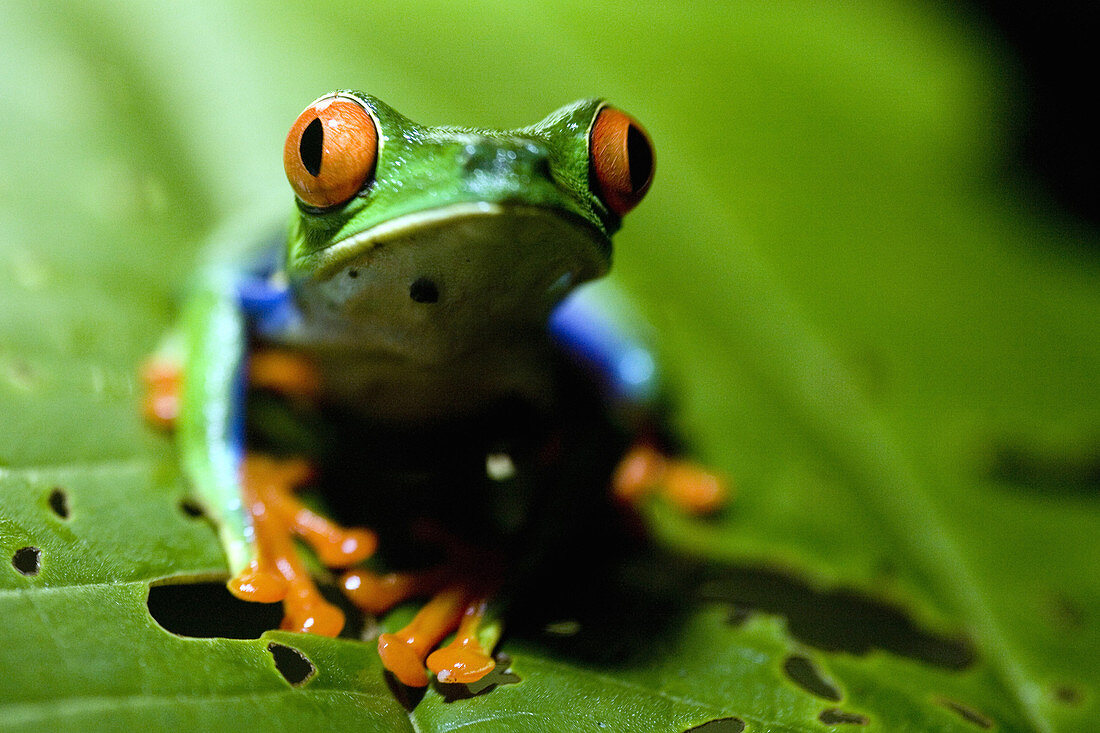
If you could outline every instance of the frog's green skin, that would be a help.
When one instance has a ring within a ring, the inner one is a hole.
[[[547,322],[555,306],[578,284],[604,274],[610,265],[610,239],[621,219],[605,205],[590,184],[589,133],[603,102],[589,99],[563,107],[532,126],[506,131],[418,125],[371,96],[343,91],[361,101],[379,130],[379,149],[372,183],[346,204],[320,212],[299,203],[292,216],[285,248],[273,253],[260,246],[230,259],[218,252],[202,274],[187,307],[178,342],[184,367],[177,433],[186,473],[218,527],[234,575],[254,558],[253,532],[241,503],[238,469],[243,453],[244,371],[249,345],[260,342],[291,346],[310,355],[321,368],[326,398],[376,421],[408,425],[471,414],[500,394],[519,394],[534,402],[551,399],[554,388],[547,352],[562,347],[547,336]],[[436,285],[438,302],[415,302],[410,296],[410,284],[423,277]]]

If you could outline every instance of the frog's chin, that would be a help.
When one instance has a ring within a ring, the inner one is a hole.
[[[563,228],[572,228],[592,245],[591,252],[576,252],[583,259],[592,259],[584,269],[595,270],[587,279],[605,274],[610,260],[610,239],[577,216],[546,208],[523,204],[474,201],[457,203],[410,213],[386,221],[337,241],[319,253],[312,263],[316,277],[326,277],[352,259],[388,242],[413,239],[427,232],[453,229],[455,237],[463,236],[457,225],[471,225],[488,230],[499,230],[502,223],[511,222],[530,224],[522,233],[530,236],[532,226],[552,231]],[[520,250],[523,242],[514,242]],[[474,239],[485,239],[483,235]]]
[[[609,265],[607,237],[585,222],[549,209],[525,205],[474,202],[456,204],[401,216],[344,239],[326,249],[313,264],[312,275],[298,285],[305,304],[358,321],[396,325],[446,321],[451,333],[458,337],[463,331],[501,327],[540,320],[576,285],[604,274]]]
[[[500,340],[500,332],[511,333],[544,324],[554,306],[577,285],[605,273],[609,264],[607,238],[587,223],[538,207],[501,204],[459,204],[400,217],[333,244],[297,284],[299,300],[311,322],[327,322],[347,333],[358,332],[364,343],[387,344],[417,342],[421,352],[441,355],[455,352],[482,340]]]

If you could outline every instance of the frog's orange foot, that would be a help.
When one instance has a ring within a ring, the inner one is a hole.
[[[495,662],[481,643],[478,633],[484,620],[488,593],[485,589],[496,584],[494,563],[486,563],[478,572],[462,561],[419,572],[378,575],[363,569],[352,570],[344,575],[342,583],[346,596],[359,607],[375,615],[383,613],[402,601],[419,596],[432,595],[431,600],[423,606],[410,623],[398,632],[381,634],[378,641],[379,654],[384,667],[406,686],[421,687],[428,683],[427,667],[441,683],[473,683],[494,669]],[[457,629],[455,639],[443,648],[431,652],[446,636]],[[455,579],[464,577],[478,578],[479,582],[472,583]]]
[[[142,366],[141,378],[145,388],[145,394],[143,402],[143,414],[147,422],[156,427],[165,430],[172,430],[179,415],[180,397],[182,378],[182,367],[179,362],[153,356]]]
[[[694,514],[707,514],[716,511],[728,503],[732,494],[728,480],[716,473],[687,460],[670,457],[646,445],[637,445],[628,452],[620,462],[612,478],[612,492],[618,499],[633,504],[656,491],[684,511]]]
[[[469,598],[453,641],[429,655],[425,663],[441,683],[471,684],[481,679],[495,668],[495,662],[481,643],[478,637],[479,627],[484,619],[487,603],[486,598]]]
[[[487,601],[463,585],[451,585],[439,592],[420,610],[409,624],[396,633],[383,633],[378,640],[379,654],[384,667],[406,686],[419,687],[427,686],[429,679],[425,667],[442,683],[474,683],[493,670],[495,662],[482,646],[478,638],[478,631],[483,620]],[[447,635],[457,629],[454,641],[428,655]]]
[[[321,392],[321,380],[319,372],[314,363],[304,356],[284,349],[272,348],[257,349],[249,355],[248,375],[250,386],[261,389],[269,389],[289,397],[308,399],[316,398]]]
[[[343,568],[364,560],[372,554],[376,546],[375,534],[363,529],[347,529],[334,524],[306,508],[293,494],[293,490],[309,478],[312,470],[304,460],[282,460],[250,453],[243,461],[241,468],[242,495],[255,532],[256,557],[249,565],[228,583],[229,590],[240,599],[261,602],[283,601],[284,609],[283,629],[332,636],[339,635],[345,621],[343,612],[323,598],[303,564],[292,538],[297,536],[313,549],[322,563],[329,567]]]

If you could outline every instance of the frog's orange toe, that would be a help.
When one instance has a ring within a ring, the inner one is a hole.
[[[350,570],[342,576],[340,585],[348,599],[362,610],[375,615],[384,613],[400,603],[416,596],[429,595],[439,590],[447,581],[452,573],[450,568],[444,566],[423,571],[379,574],[361,568]]]
[[[281,627],[284,630],[315,634],[320,636],[337,637],[345,625],[345,615],[340,609],[320,599],[311,598],[301,603],[292,603],[288,600],[284,602],[285,615]]]
[[[248,373],[250,385],[255,388],[269,389],[288,396],[310,399],[317,397],[322,389],[320,373],[315,365],[305,356],[274,347],[255,350],[249,357]]]
[[[688,460],[672,458],[645,444],[640,444],[632,448],[621,460],[612,477],[612,491],[615,497],[627,503],[636,503],[656,491],[683,510],[693,514],[705,514],[712,513],[724,506],[731,499],[732,491],[727,479]]]
[[[495,660],[479,649],[451,644],[436,651],[427,658],[427,666],[436,676],[439,681],[445,683],[470,684],[481,679],[495,668]]]
[[[354,565],[370,557],[374,552],[377,546],[377,538],[375,534],[368,530],[356,528],[345,529],[339,528],[323,540],[314,540],[311,544],[321,562],[329,568],[342,568]]]
[[[141,373],[145,388],[145,394],[143,402],[143,414],[147,422],[162,430],[172,430],[179,415],[182,378],[182,366],[174,361],[154,357],[144,364]]]
[[[411,687],[423,687],[427,685],[429,680],[424,667],[423,655],[415,639],[399,636],[395,634],[383,633],[378,640],[378,652],[384,667],[392,673],[402,683]]]
[[[333,637],[339,634],[345,623],[344,612],[324,599],[303,563],[293,542],[293,534],[303,535],[307,542],[317,538],[322,546],[333,531],[338,533],[337,551],[348,551],[354,556],[373,549],[373,537],[370,533],[358,534],[338,528],[303,507],[291,492],[298,483],[307,479],[311,473],[310,464],[299,460],[284,460],[248,453],[242,462],[241,471],[242,497],[251,517],[256,539],[256,559],[229,585],[232,592],[248,600],[283,600],[284,614],[282,629]]]
[[[424,669],[426,656],[444,637],[458,626],[463,615],[466,591],[460,586],[455,585],[440,591],[420,610],[409,624],[396,633],[385,633],[379,636],[378,644],[379,654],[383,665],[403,683],[409,686],[426,686],[429,680]]]
[[[666,460],[664,456],[649,446],[639,445],[631,449],[620,461],[612,477],[612,491],[615,497],[626,502],[636,502],[649,493],[662,477],[666,467]]]
[[[685,511],[694,514],[710,514],[725,506],[730,500],[732,492],[728,481],[720,475],[691,462],[680,460],[671,460],[663,478],[663,495]]]
[[[287,596],[288,586],[287,582],[281,575],[250,566],[228,582],[227,587],[233,595],[242,600],[264,603],[271,603],[283,600]]]

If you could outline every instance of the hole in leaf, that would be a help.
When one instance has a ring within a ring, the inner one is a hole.
[[[798,656],[791,656],[786,659],[783,666],[785,672],[789,678],[807,692],[821,698],[834,701],[838,701],[842,698],[840,693],[832,683],[826,680],[815,664],[808,657]]]
[[[179,585],[158,585],[150,588],[147,604],[151,617],[166,631],[185,637],[251,639],[257,638],[266,631],[278,627],[282,618],[282,609],[279,603],[266,604],[243,601],[232,596],[223,583],[208,582]]]
[[[174,584],[155,585],[150,588],[147,605],[150,614],[156,623],[169,632],[181,636],[199,638],[257,639],[266,631],[279,628],[283,617],[281,603],[258,603],[241,600],[233,596],[222,582],[206,582],[188,583],[177,580]],[[323,585],[320,590],[327,600],[336,604],[344,611],[347,621],[341,636],[348,638],[359,638],[365,622],[362,612],[353,606],[338,591]]]
[[[1077,688],[1068,684],[1063,684],[1056,687],[1053,692],[1054,699],[1063,704],[1073,706],[1079,705],[1083,700],[1083,693]]]
[[[317,673],[316,666],[298,649],[278,643],[273,642],[268,644],[267,649],[272,655],[277,671],[293,686],[298,686],[306,683]]]
[[[919,627],[913,619],[900,609],[847,589],[823,592],[812,587],[801,579],[766,568],[732,568],[715,573],[704,571],[700,593],[705,599],[725,601],[739,607],[785,616],[791,633],[804,644],[826,651],[841,651],[860,655],[876,648],[948,669],[961,670],[971,665],[976,657],[973,648],[967,639],[937,635]],[[692,571],[685,567],[681,572],[686,576]]]
[[[48,497],[48,504],[52,512],[61,519],[69,519],[70,513],[67,495],[65,491],[59,487],[55,487],[51,491]]]
[[[41,551],[38,547],[28,546],[17,549],[12,557],[12,564],[15,569],[22,574],[28,576],[34,576],[38,574],[40,570],[41,558]]]
[[[1018,442],[1001,441],[994,444],[987,472],[989,477],[993,480],[1037,491],[1055,493],[1100,494],[1100,444],[1095,443],[1085,446],[1040,446],[1028,445]]]
[[[205,512],[202,506],[197,502],[189,498],[185,498],[179,502],[179,509],[186,515],[191,518],[200,518],[205,516]]]
[[[728,717],[727,718],[715,719],[689,729],[683,733],[742,733],[745,729],[745,723],[737,717]]]
[[[992,721],[981,713],[969,707],[945,698],[936,698],[935,702],[957,714],[965,720],[984,729],[990,729],[993,725]]]
[[[870,721],[866,716],[856,713],[844,711],[837,708],[829,708],[821,712],[818,717],[819,721],[827,725],[849,724],[856,725],[867,725]]]

